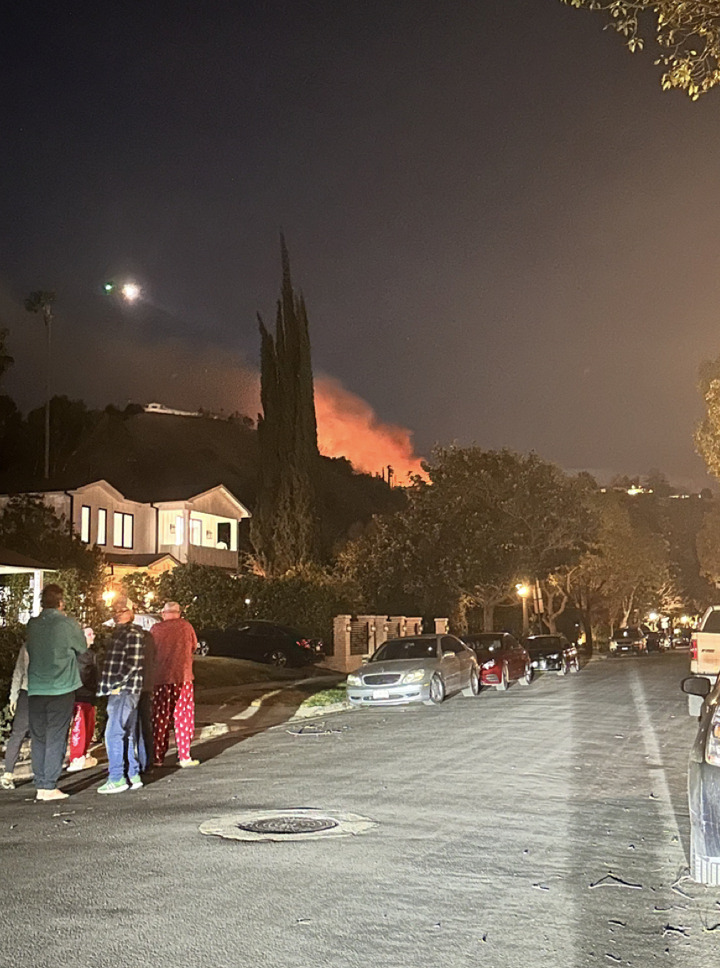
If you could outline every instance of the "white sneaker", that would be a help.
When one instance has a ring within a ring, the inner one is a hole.
[[[76,758],[71,761],[67,768],[67,772],[74,772],[82,770],[86,765],[86,756],[82,756]]]
[[[6,772],[0,776],[0,789],[9,790],[14,790],[15,786],[13,774]]]
[[[193,767],[199,765],[200,760],[194,759],[182,759],[178,761],[180,768],[188,768]]]

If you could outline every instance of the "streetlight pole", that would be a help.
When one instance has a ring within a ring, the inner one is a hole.
[[[26,311],[36,313],[42,310],[46,332],[46,363],[45,386],[45,430],[44,453],[44,479],[49,481],[50,471],[50,389],[51,367],[51,327],[53,319],[52,306],[55,299],[55,293],[48,291],[33,291],[25,301]]]

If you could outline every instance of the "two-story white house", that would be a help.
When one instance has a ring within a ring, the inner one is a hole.
[[[171,568],[180,563],[197,563],[235,570],[238,565],[239,523],[251,516],[249,510],[222,484],[199,493],[178,493],[169,500],[142,502],[129,499],[104,479],[72,489],[33,492],[65,519],[73,532],[89,545],[97,544],[104,552],[112,575],[120,575],[139,568],[157,573]],[[0,495],[0,510],[10,501],[10,495]]]

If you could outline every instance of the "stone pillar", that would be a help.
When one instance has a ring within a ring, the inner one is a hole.
[[[435,630],[436,634],[447,634],[449,630],[449,620],[446,618],[434,618]]]
[[[422,617],[406,617],[406,629],[405,634],[408,636],[412,636],[422,634]]]
[[[405,616],[389,616],[389,622],[391,627],[390,638],[402,637],[405,636],[406,624]]]
[[[362,656],[352,656],[351,651],[351,615],[339,615],[334,617],[333,624],[333,632],[334,654],[326,658],[324,664],[333,669],[340,672],[350,672],[362,664]]]

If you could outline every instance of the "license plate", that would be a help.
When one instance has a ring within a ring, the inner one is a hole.
[[[390,699],[390,690],[373,690],[373,699]]]

